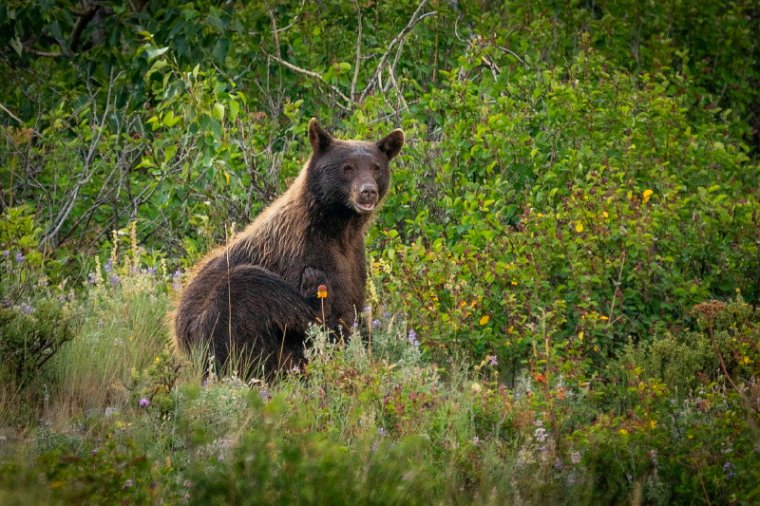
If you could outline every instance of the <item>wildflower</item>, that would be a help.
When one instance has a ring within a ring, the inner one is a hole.
[[[155,275],[157,271],[156,267],[148,267],[146,271],[147,274],[150,275]]]
[[[90,273],[88,277],[88,284],[94,285],[96,282],[97,277],[95,273]]]
[[[557,458],[554,463],[553,466],[555,470],[560,471],[563,469],[563,465],[560,459],[558,458]]]
[[[262,400],[267,401],[271,400],[273,398],[268,390],[269,389],[263,388],[259,393]]]
[[[579,452],[575,451],[570,454],[571,463],[574,465],[578,465],[581,461],[581,456]]]
[[[479,446],[480,442],[480,440],[478,436],[476,434],[472,439],[472,444],[475,446]]]
[[[113,262],[111,258],[109,258],[106,262],[104,266],[104,270],[107,274],[108,273],[112,272],[113,268]]]
[[[180,290],[182,286],[181,281],[181,272],[178,268],[172,275],[172,286],[175,291],[179,291]]]
[[[497,357],[494,355],[490,355],[486,357],[490,366],[496,367],[498,364]]]
[[[643,191],[642,196],[642,202],[645,204],[649,201],[652,196],[654,192],[650,189],[647,189]]]
[[[479,325],[483,326],[487,324],[490,320],[490,316],[488,315],[483,315],[479,320]]]
[[[138,402],[139,407],[143,408],[147,408],[150,404],[150,400],[148,398],[142,397]]]
[[[480,384],[480,383],[475,382],[473,383],[472,383],[470,388],[471,388],[472,393],[479,393],[481,390],[482,392],[482,387]]]
[[[723,471],[725,472],[728,479],[732,479],[735,475],[735,469],[734,465],[730,462],[726,462],[723,467]]]
[[[579,221],[577,221],[575,225],[575,231],[578,233],[582,233],[584,230],[584,225]]]
[[[534,436],[535,440],[539,443],[544,443],[546,440],[548,436],[546,429],[542,427],[537,427],[534,432]]]
[[[110,281],[112,285],[116,286],[117,285],[120,283],[120,278],[118,275],[114,274],[112,274],[109,278]]]
[[[3,250],[2,255],[4,258],[8,258],[10,255],[10,251],[8,250]]]
[[[420,344],[419,340],[417,339],[417,335],[415,331],[411,328],[408,333],[407,339],[409,343],[416,347],[418,347]]]
[[[18,252],[15,257],[16,261],[19,265],[23,264],[25,258],[22,252]]]
[[[376,329],[379,329],[381,325],[381,323],[378,319],[374,319],[372,322],[372,327]]]
[[[649,450],[648,454],[654,465],[657,466],[658,464],[657,455],[657,451],[653,449],[651,450]]]
[[[20,308],[22,312],[23,313],[27,315],[31,314],[34,310],[32,306],[27,303],[22,303],[20,307]]]
[[[628,435],[628,431],[625,429],[623,428],[618,431],[619,433],[620,434],[624,436]]]
[[[317,292],[317,298],[322,299],[328,298],[327,297],[327,289],[326,285],[322,284],[321,283],[318,287]]]
[[[377,434],[382,437],[386,436],[386,431],[383,427],[379,427],[377,430]]]
[[[134,484],[133,480],[129,479],[127,479],[124,484],[122,488],[131,488],[135,485]]]

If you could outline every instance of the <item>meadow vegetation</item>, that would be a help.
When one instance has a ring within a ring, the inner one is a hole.
[[[760,92],[757,35],[760,21],[754,2],[535,1],[259,2],[24,2],[10,0],[0,12],[0,503],[333,504],[752,504],[760,501]],[[201,358],[175,355],[166,318],[192,264],[258,213],[290,183],[309,154],[306,125],[313,115],[340,137],[374,139],[398,125],[408,140],[394,168],[392,189],[370,232],[368,299],[353,340],[335,344],[314,327],[308,367],[268,382],[246,375],[241,364],[204,372]]]

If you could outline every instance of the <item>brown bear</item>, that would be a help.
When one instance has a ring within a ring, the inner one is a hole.
[[[312,119],[307,130],[313,152],[293,184],[246,228],[226,245],[215,250],[199,263],[181,296],[174,318],[175,339],[180,349],[188,353],[192,349],[214,356],[217,367],[223,365],[231,358],[239,357],[267,376],[283,368],[299,367],[304,361],[304,347],[307,329],[313,323],[321,321],[336,335],[346,336],[363,306],[366,275],[364,235],[371,217],[388,190],[390,179],[389,163],[399,152],[404,142],[404,133],[398,129],[376,142],[338,140],[322,129],[316,120]],[[319,288],[326,288],[327,298],[317,298]]]

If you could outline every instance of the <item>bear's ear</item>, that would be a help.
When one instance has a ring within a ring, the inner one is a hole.
[[[316,118],[312,118],[309,123],[308,130],[309,139],[315,154],[324,152],[329,148],[332,143],[333,139],[331,135],[321,128]]]
[[[379,149],[379,150],[385,154],[389,160],[395,157],[400,151],[404,143],[404,134],[401,129],[397,129],[376,143]]]

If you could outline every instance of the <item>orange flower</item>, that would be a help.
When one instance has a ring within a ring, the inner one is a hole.
[[[326,285],[322,284],[318,286],[317,295],[318,298],[321,299],[327,298],[327,289]]]

